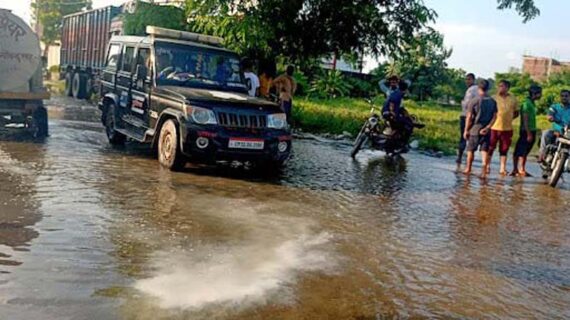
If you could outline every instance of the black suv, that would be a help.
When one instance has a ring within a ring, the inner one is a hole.
[[[239,56],[221,47],[221,39],[197,34],[153,27],[147,27],[148,37],[116,36],[110,40],[105,68],[102,73],[100,86],[102,118],[110,144],[116,145],[123,144],[127,138],[146,143],[151,143],[157,150],[160,164],[175,171],[182,168],[188,159],[205,162],[226,161],[246,161],[274,167],[283,165],[291,151],[291,133],[285,115],[277,104],[261,99],[249,97],[240,67]]]

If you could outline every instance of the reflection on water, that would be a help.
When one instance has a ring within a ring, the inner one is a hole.
[[[17,251],[28,251],[31,241],[39,235],[33,226],[41,219],[41,215],[37,211],[37,204],[34,200],[36,178],[33,173],[37,168],[41,168],[43,160],[41,150],[42,146],[24,140],[19,144],[8,142],[0,144],[0,260],[0,272],[9,273],[11,269],[2,267],[1,266],[16,266],[22,264],[17,258]]]
[[[52,127],[52,137],[42,146],[17,142],[0,142],[0,173],[7,182],[0,184],[0,269],[11,274],[0,274],[0,319],[373,319],[385,317],[416,318],[520,318],[564,319],[570,314],[570,216],[566,214],[570,195],[567,184],[552,190],[537,179],[492,178],[486,181],[454,174],[452,161],[411,154],[402,159],[390,160],[377,153],[365,152],[354,162],[345,147],[296,140],[294,158],[282,174],[269,177],[240,168],[189,167],[185,173],[171,173],[160,168],[147,149],[132,144],[121,150],[110,149],[96,120],[98,113],[83,106],[69,107],[64,100],[56,110]]]

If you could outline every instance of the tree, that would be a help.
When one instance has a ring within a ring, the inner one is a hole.
[[[186,0],[187,12],[193,30],[223,37],[229,47],[243,54],[272,57],[279,56],[290,57],[294,62],[320,58],[324,56],[335,54],[339,56],[356,53],[376,56],[396,53],[411,40],[417,32],[424,30],[428,24],[435,20],[436,13],[425,6],[423,0],[268,0],[258,1],[255,5],[249,0]]]
[[[173,6],[166,6],[156,5],[140,1],[136,3],[136,9],[132,14],[126,13],[123,19],[123,23],[124,33],[127,35],[133,35],[142,36],[146,35],[146,27],[149,25],[166,28],[179,30],[183,30],[187,29],[186,19],[184,10]]]
[[[41,40],[45,43],[45,48],[44,54],[46,57],[50,46],[61,39],[61,34],[63,23],[63,17],[67,15],[75,13],[85,9],[90,9],[92,4],[92,0],[34,0],[31,5],[33,16],[41,25],[43,29]]]
[[[447,79],[447,65],[446,60],[451,56],[452,51],[444,47],[443,40],[443,35],[434,31],[430,31],[417,35],[391,63],[393,66],[391,69],[394,74],[412,81],[413,85],[410,92],[421,101],[430,98],[434,98],[434,88],[441,84],[445,83]]]
[[[449,104],[452,102],[457,103],[461,101],[464,96],[465,90],[465,80],[467,72],[461,69],[447,68],[444,73],[444,78],[441,83],[436,86],[433,94],[435,98],[442,99]]]
[[[540,15],[540,10],[536,6],[533,0],[498,0],[498,9],[503,10],[510,9],[514,6],[516,11],[523,17],[523,22],[527,22]]]

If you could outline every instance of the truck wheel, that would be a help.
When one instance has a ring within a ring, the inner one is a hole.
[[[126,140],[126,136],[120,133],[115,130],[116,121],[115,116],[115,105],[112,103],[110,103],[107,108],[105,115],[105,123],[106,133],[110,144],[115,146],[124,144]]]
[[[67,96],[72,97],[73,95],[72,87],[73,85],[73,73],[69,72],[67,72],[65,76],[65,87],[64,94]]]
[[[94,92],[93,88],[94,82],[92,77],[86,76],[86,81],[85,98],[86,100],[90,100]]]
[[[170,119],[165,122],[162,127],[160,133],[158,147],[158,156],[160,164],[166,168],[170,169],[172,171],[179,171],[183,169],[186,163],[186,157],[182,154],[180,144],[176,121]]]
[[[73,97],[80,100],[85,99],[86,97],[87,76],[85,74],[78,72],[73,77],[72,87]]]
[[[34,133],[33,131],[34,138],[41,139],[48,137],[48,113],[45,107],[39,106],[33,113]]]

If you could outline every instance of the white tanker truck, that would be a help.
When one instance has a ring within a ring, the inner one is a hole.
[[[49,99],[49,94],[43,86],[42,71],[42,64],[40,44],[37,36],[27,24],[8,10],[0,8],[0,131],[7,131],[13,128],[28,130],[35,138],[42,138],[48,136],[48,119],[47,112],[43,104],[43,99]]]

